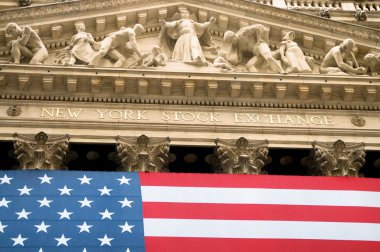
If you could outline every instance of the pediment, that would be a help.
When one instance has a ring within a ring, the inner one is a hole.
[[[85,93],[106,94],[105,87],[110,84],[112,90],[118,95],[126,93],[137,96],[146,95],[172,95],[189,97],[198,96],[206,96],[218,104],[217,98],[235,100],[236,98],[274,100],[306,100],[311,99],[317,103],[328,101],[334,98],[333,92],[339,91],[339,100],[349,103],[359,96],[359,102],[370,102],[377,101],[377,87],[372,86],[378,82],[377,78],[367,76],[353,77],[350,83],[358,86],[343,86],[348,76],[321,76],[318,71],[321,61],[331,48],[340,44],[344,39],[351,38],[356,42],[356,55],[360,66],[366,53],[379,53],[380,30],[341,22],[249,1],[209,0],[162,1],[142,0],[82,0],[30,8],[2,11],[0,18],[0,48],[2,64],[9,55],[5,46],[12,38],[5,34],[5,25],[10,22],[17,22],[20,26],[30,25],[39,35],[49,51],[49,58],[44,65],[4,65],[0,79],[0,87],[14,80],[20,91],[28,91],[34,78],[42,81],[42,89],[58,95],[62,90],[55,88],[61,85],[68,85],[63,89],[70,93],[78,93],[81,85]],[[75,27],[76,22],[83,22],[86,26],[86,31],[92,35],[97,43],[101,43],[107,35],[124,27],[132,27],[138,23],[143,25],[146,31],[137,37],[137,42],[142,52],[149,53],[158,42],[161,28],[159,20],[174,20],[175,15],[182,8],[188,9],[198,22],[203,23],[215,16],[216,22],[209,29],[217,50],[205,52],[206,60],[211,63],[216,56],[218,50],[231,51],[231,45],[224,40],[223,36],[227,30],[237,32],[241,28],[257,24],[265,26],[269,31],[269,47],[272,52],[278,51],[283,35],[290,31],[295,33],[295,41],[306,56],[314,60],[315,68],[312,73],[283,75],[270,72],[260,71],[253,73],[242,70],[243,65],[238,66],[236,72],[223,72],[211,65],[202,67],[170,61],[166,66],[146,69],[133,68],[138,58],[123,51],[128,57],[122,66],[115,68],[112,61],[106,61],[102,65],[89,68],[83,65],[64,66],[56,60],[63,49],[68,46],[72,37],[76,34]],[[24,75],[10,76],[20,70]],[[131,78],[134,85],[127,85]]]

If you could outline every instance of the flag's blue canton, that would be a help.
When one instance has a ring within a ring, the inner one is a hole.
[[[15,251],[19,252],[28,251],[42,252],[59,251],[81,252],[104,251],[140,252],[145,251],[142,215],[142,203],[139,177],[137,173],[53,171],[0,171],[0,251],[10,252]]]

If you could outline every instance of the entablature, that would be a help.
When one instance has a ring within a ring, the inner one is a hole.
[[[379,77],[364,76],[305,74],[275,74],[253,73],[240,73],[236,72],[222,73],[216,70],[209,72],[209,67],[204,71],[190,71],[185,73],[181,71],[168,71],[137,69],[92,68],[84,67],[70,67],[0,64],[0,98],[5,99],[54,100],[107,102],[125,102],[175,104],[251,106],[264,106],[337,109],[380,110],[380,97],[379,93],[380,81]]]

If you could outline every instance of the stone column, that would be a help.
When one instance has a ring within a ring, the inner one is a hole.
[[[163,172],[168,171],[168,166],[169,160],[168,156],[170,139],[168,138],[162,139],[158,139],[150,140],[146,135],[142,135],[135,139],[130,139],[118,136],[116,140],[117,140],[116,150],[117,152],[117,158],[121,165],[123,171],[148,172]]]
[[[217,155],[220,162],[220,169],[223,170],[223,173],[234,174],[261,174],[263,167],[267,164],[269,160],[268,152],[268,140],[253,143],[251,144],[243,136],[237,140],[235,144],[226,143],[216,139],[217,149]]]
[[[357,144],[351,145],[346,145],[342,140],[338,140],[331,145],[326,144],[317,142],[312,142],[313,149],[311,150],[310,157],[308,164],[309,172],[311,175],[328,176],[346,176],[359,177],[359,171],[365,163],[365,158],[366,154],[365,152],[364,143]]]
[[[16,133],[14,135],[14,154],[19,163],[19,169],[43,169],[50,170],[67,169],[65,164],[68,160],[66,159],[69,148],[69,136],[67,135],[49,139],[47,134],[43,132],[40,132],[33,137],[20,135]]]

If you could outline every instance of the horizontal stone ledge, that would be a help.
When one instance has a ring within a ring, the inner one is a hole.
[[[355,85],[369,85],[373,86],[380,85],[380,78],[366,75],[361,76],[341,75],[307,74],[294,74],[260,73],[236,72],[225,73],[221,72],[213,72],[201,71],[188,71],[184,72],[163,70],[137,69],[109,68],[92,68],[79,66],[75,67],[47,65],[34,65],[22,64],[18,65],[12,64],[0,64],[0,76],[22,75],[39,76],[50,76],[48,75],[67,77],[86,77],[109,78],[142,79],[156,79],[187,80],[205,80],[258,83],[285,83],[308,84],[322,84],[329,85],[334,84]]]

